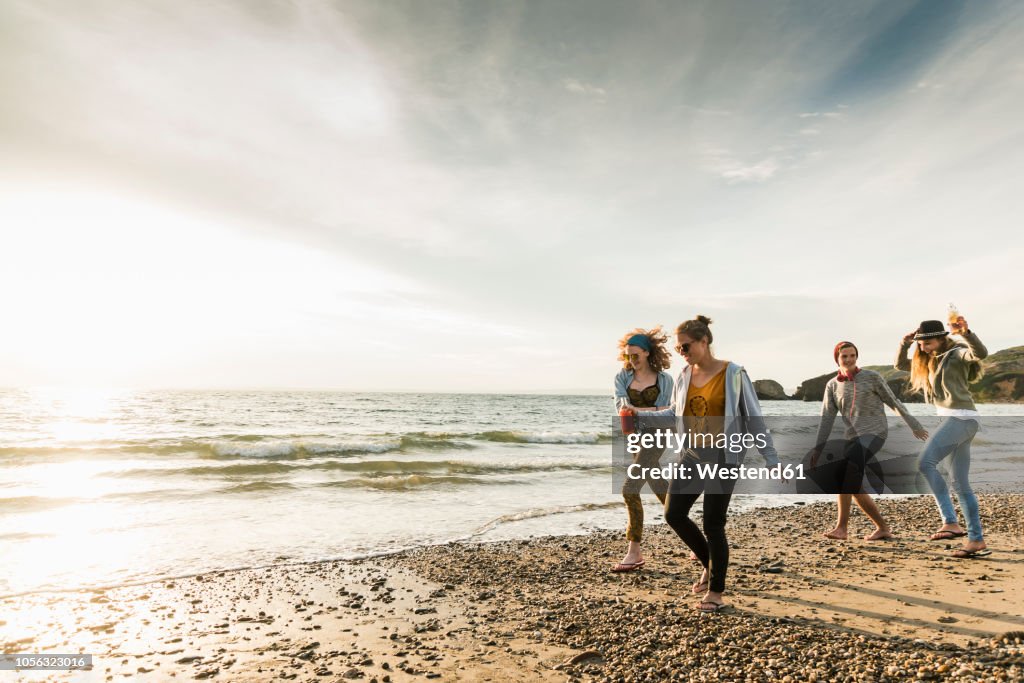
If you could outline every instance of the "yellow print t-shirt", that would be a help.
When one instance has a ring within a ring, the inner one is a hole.
[[[704,434],[720,434],[723,430],[723,418],[725,411],[725,375],[726,365],[721,371],[716,374],[701,387],[697,387],[691,382],[688,388],[684,410],[684,417],[687,428],[692,432]]]

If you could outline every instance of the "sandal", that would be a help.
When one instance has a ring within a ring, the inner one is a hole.
[[[717,612],[730,606],[726,604],[706,600],[699,603],[696,607],[697,611],[707,613]]]
[[[611,568],[611,571],[617,573],[622,573],[634,571],[644,566],[646,560],[641,560],[634,563],[618,563]]]
[[[940,530],[934,534],[928,539],[931,541],[936,541],[951,540],[967,536],[967,531],[956,532],[949,530]]]

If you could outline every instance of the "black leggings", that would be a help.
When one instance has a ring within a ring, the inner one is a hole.
[[[669,493],[665,501],[664,516],[666,522],[695,554],[703,566],[709,573],[709,587],[712,592],[724,592],[729,558],[729,548],[725,530],[728,509],[735,481],[712,482],[709,488],[720,493],[705,493],[703,500],[703,532],[689,516],[690,511],[701,492]],[[709,459],[706,455],[702,460],[724,464],[724,458],[717,454]]]
[[[884,444],[884,439],[868,435],[849,440],[844,446],[843,455],[843,464],[836,469],[836,489],[839,494],[856,494],[865,492],[864,485],[865,475],[869,473],[869,467],[873,479],[879,479],[880,468],[875,457]]]

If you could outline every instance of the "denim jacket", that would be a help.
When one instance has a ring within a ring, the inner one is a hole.
[[[631,370],[622,369],[615,377],[614,384],[614,399],[616,412],[620,411],[624,405],[629,404],[628,388],[634,379],[635,373]],[[672,399],[673,381],[671,374],[663,370],[658,373],[657,384],[659,391],[658,397],[655,402],[656,407],[664,407],[669,405]]]

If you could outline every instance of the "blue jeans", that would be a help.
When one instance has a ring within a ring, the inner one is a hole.
[[[967,522],[968,538],[973,541],[984,540],[977,499],[969,483],[970,453],[970,444],[978,430],[977,420],[946,417],[930,436],[923,449],[918,464],[919,470],[927,480],[935,498],[940,513],[945,524],[957,524],[958,520],[947,485],[936,465],[952,454],[951,465],[953,485]]]

